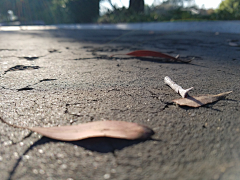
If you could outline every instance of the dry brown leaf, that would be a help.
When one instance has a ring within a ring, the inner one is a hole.
[[[174,102],[179,105],[181,106],[198,107],[203,106],[203,105],[215,102],[225,97],[233,91],[229,91],[231,92],[227,92],[215,95],[208,95],[197,97],[193,97],[189,96],[185,98],[173,100],[173,102]]]
[[[229,42],[229,45],[235,47],[236,47],[240,46],[238,43],[233,42]]]
[[[88,138],[99,137],[107,137],[125,139],[131,140],[138,139],[146,139],[150,137],[150,136],[154,134],[153,130],[145,126],[134,123],[127,122],[121,121],[98,121],[94,122],[91,122],[83,124],[75,125],[71,126],[49,127],[35,127],[25,128],[34,131],[44,136],[54,139],[66,141],[75,141],[84,139]]]

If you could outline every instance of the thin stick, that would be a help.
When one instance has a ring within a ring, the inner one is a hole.
[[[174,82],[167,76],[164,78],[164,82],[172,88],[175,92],[179,93],[182,97],[183,98],[184,98],[188,96],[188,92],[194,88],[192,87],[187,89],[183,89],[182,87],[178,85]]]

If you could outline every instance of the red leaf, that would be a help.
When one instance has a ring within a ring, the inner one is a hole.
[[[191,61],[192,60],[188,61],[184,61],[179,59],[179,58],[171,56],[170,55],[155,51],[145,50],[136,50],[138,51],[134,51],[126,54],[126,55],[138,57],[157,57],[171,59],[175,61],[178,61],[187,63]]]
[[[127,54],[127,55],[139,57],[148,57],[146,56],[155,57],[159,57],[172,59],[176,60],[177,58],[171,56],[160,52],[145,50],[139,50],[135,51],[132,52],[128,53]]]

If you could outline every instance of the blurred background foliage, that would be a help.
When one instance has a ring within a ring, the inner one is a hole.
[[[225,0],[224,2],[223,0],[219,7],[216,11],[217,18],[220,19],[226,20],[231,19],[236,19],[240,20],[240,0]]]
[[[178,21],[201,20],[240,20],[240,0],[223,0],[219,7],[216,10],[212,9],[206,9],[197,7],[194,3],[194,0],[166,0],[157,5],[148,6],[144,4],[144,0],[129,0],[129,8],[124,7],[120,8],[113,4],[111,0],[0,0],[0,21],[2,25],[15,22],[15,25],[22,24],[20,25],[49,24],[72,23],[108,23],[131,22],[146,22],[169,21]],[[105,13],[100,12],[100,4],[104,2],[110,3],[111,8],[104,12]]]

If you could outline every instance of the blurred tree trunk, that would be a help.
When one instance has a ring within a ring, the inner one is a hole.
[[[99,1],[101,0],[71,0],[66,3],[66,5],[69,10],[70,15],[71,17],[71,21],[75,23],[87,23],[94,22],[94,21],[99,15]]]
[[[144,0],[130,0],[129,5],[129,9],[136,12],[144,12]]]

